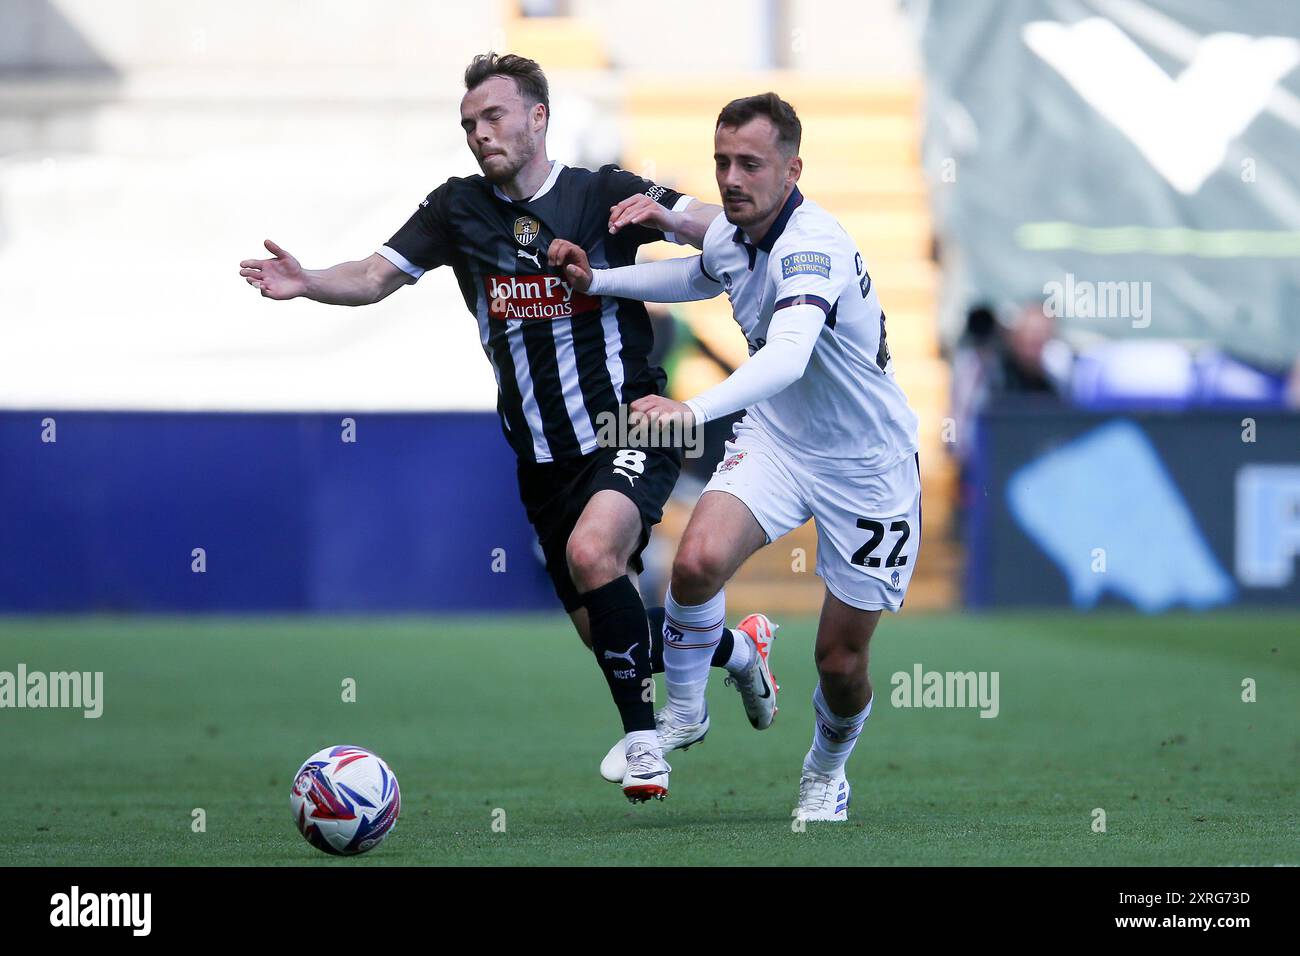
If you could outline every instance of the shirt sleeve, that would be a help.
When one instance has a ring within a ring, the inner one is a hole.
[[[640,194],[647,195],[671,211],[678,212],[685,210],[695,199],[615,166],[605,166],[601,171],[604,175],[604,195],[607,209],[628,198]],[[638,225],[622,231],[638,246],[646,243],[663,239],[672,242],[679,242],[674,234]]]
[[[799,235],[777,243],[768,259],[769,280],[775,288],[773,312],[764,346],[722,383],[687,402],[698,422],[706,422],[727,415],[773,396],[798,380],[804,373],[823,328],[834,325],[837,302],[846,284],[852,277],[844,267],[834,268],[831,252],[818,250],[817,245],[833,249],[833,240]]]
[[[606,295],[643,301],[666,303],[696,301],[715,297],[723,291],[722,285],[703,271],[701,255],[645,263],[605,270],[595,269],[589,293],[593,295]]]
[[[804,374],[824,324],[824,318],[819,308],[813,305],[801,304],[785,308],[774,314],[769,326],[766,344],[722,382],[685,403],[691,410],[696,422],[700,424],[720,418],[774,396],[795,382]]]
[[[445,214],[449,184],[444,184],[433,191],[424,199],[402,227],[377,252],[417,281],[425,271],[449,264],[452,260],[456,245]]]

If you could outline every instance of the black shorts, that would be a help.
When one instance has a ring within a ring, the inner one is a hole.
[[[568,540],[588,501],[599,491],[609,489],[623,493],[638,507],[642,524],[641,536],[630,563],[636,573],[642,570],[640,555],[649,540],[651,528],[661,520],[665,503],[671,495],[681,469],[681,450],[673,448],[621,449],[603,448],[582,457],[547,463],[518,462],[518,477],[520,496],[543,550],[547,572],[567,613],[582,607],[579,595],[570,575],[566,555]]]

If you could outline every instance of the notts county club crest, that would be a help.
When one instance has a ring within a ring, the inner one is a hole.
[[[530,216],[519,216],[514,223],[514,235],[519,245],[528,246],[537,238],[540,227],[539,221]]]

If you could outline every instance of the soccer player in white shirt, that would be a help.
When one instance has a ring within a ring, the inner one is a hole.
[[[701,255],[593,272],[580,248],[558,240],[548,250],[549,260],[581,291],[659,302],[692,301],[727,292],[752,357],[726,380],[683,404],[658,395],[637,399],[631,410],[662,424],[699,424],[744,409],[748,410],[693,512],[673,564],[665,621],[665,676],[669,698],[660,723],[680,744],[707,721],[704,696],[712,647],[725,623],[724,585],[751,554],[814,517],[818,532],[817,571],[826,588],[815,646],[819,683],[813,697],[815,715],[812,745],[804,759],[795,816],[808,820],[845,820],[850,790],[843,769],[872,707],[867,648],[883,610],[899,611],[916,562],[921,530],[917,420],[895,378],[885,336],[885,319],[863,259],[842,226],[799,192],[801,126],[793,109],[773,92],[734,101],[721,110],[715,132],[716,177],[725,211],[708,227]]]

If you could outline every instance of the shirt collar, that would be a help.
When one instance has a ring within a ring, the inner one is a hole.
[[[797,186],[795,186],[772,225],[756,247],[760,251],[769,254],[787,226],[790,219],[794,212],[802,203],[804,198]],[[742,229],[737,227],[733,235],[733,241],[746,245],[750,245]]]
[[[538,200],[551,190],[565,166],[562,162],[554,159],[551,163],[551,170],[546,180],[534,195],[518,202],[532,202]],[[499,198],[507,202],[516,202],[497,186],[493,184],[493,192]]]

